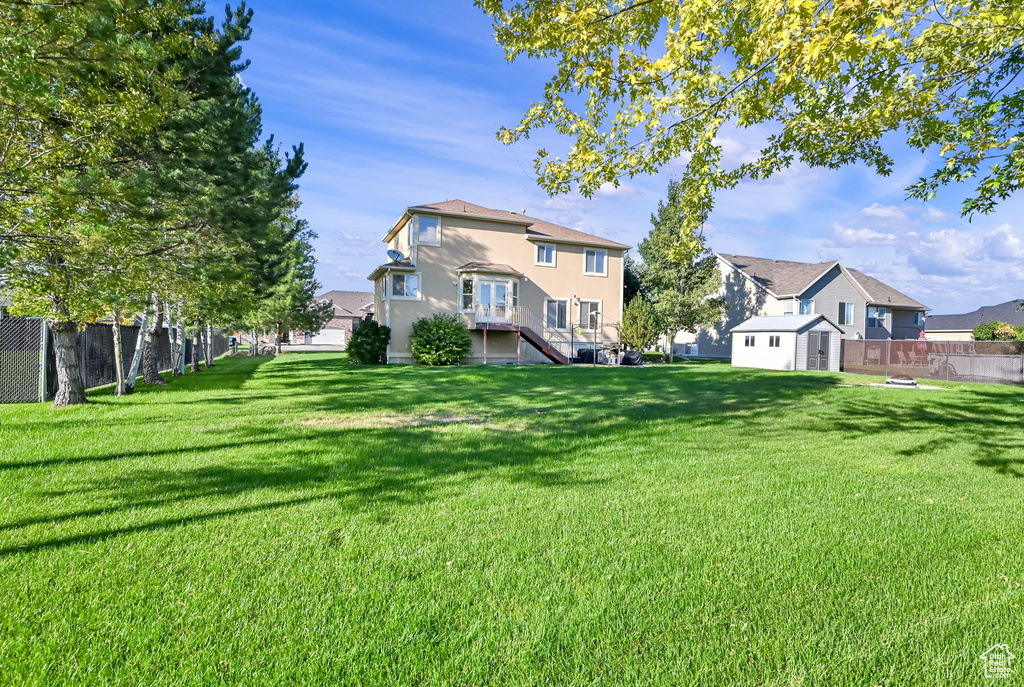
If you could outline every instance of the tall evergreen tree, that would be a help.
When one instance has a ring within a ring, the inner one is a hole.
[[[666,349],[670,347],[676,333],[680,331],[694,331],[712,325],[720,319],[725,309],[725,300],[717,295],[721,287],[721,275],[717,268],[717,260],[707,247],[705,237],[688,229],[683,199],[684,189],[680,182],[673,180],[669,182],[667,199],[659,202],[657,210],[651,217],[653,228],[637,248],[644,261],[642,282],[652,302],[666,337]]]

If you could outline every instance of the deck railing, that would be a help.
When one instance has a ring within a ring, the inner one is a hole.
[[[587,317],[575,322],[568,322],[565,330],[550,328],[543,316],[526,306],[511,306],[479,305],[474,308],[475,323],[480,324],[492,323],[512,326],[516,328],[527,328],[543,337],[552,348],[569,358],[574,358],[579,349],[592,347],[603,348],[611,343],[617,348],[619,338],[617,324],[603,320],[596,322],[596,331]]]

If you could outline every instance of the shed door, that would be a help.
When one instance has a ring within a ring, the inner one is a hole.
[[[807,370],[829,370],[829,360],[830,334],[827,332],[810,331],[808,335],[807,358]]]
[[[819,332],[813,331],[808,333],[807,352],[807,370],[817,370],[820,346],[819,336]]]

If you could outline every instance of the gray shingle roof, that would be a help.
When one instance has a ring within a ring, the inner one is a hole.
[[[731,332],[792,332],[799,331],[819,320],[823,320],[829,323],[838,331],[840,330],[826,316],[819,314],[808,314],[804,315],[762,316],[752,317],[733,328]]]
[[[337,315],[360,317],[365,314],[373,312],[374,293],[369,292],[332,290],[318,296],[317,298],[329,300],[335,305]]]
[[[474,261],[465,264],[456,269],[457,272],[467,272],[476,271],[516,275],[521,275],[522,273],[516,270],[507,264],[496,263],[478,262]]]
[[[473,215],[509,221],[516,221],[525,225],[527,237],[542,239],[547,238],[558,241],[575,242],[604,246],[611,248],[628,249],[630,246],[531,217],[518,213],[491,209],[456,199],[437,203],[433,203],[411,207],[410,210],[421,208],[432,209],[447,213]]]
[[[926,321],[926,330],[931,331],[971,331],[978,325],[990,322],[1001,321],[1017,326],[1024,326],[1024,311],[1018,310],[1024,302],[1021,298],[996,305],[982,307],[972,312],[960,314],[938,315],[929,316]]]
[[[726,254],[718,254],[724,259],[746,274],[759,284],[778,296],[795,296],[802,293],[831,268],[841,264],[837,261],[829,261],[816,263],[805,263]],[[867,302],[882,304],[894,307],[902,307],[927,310],[926,306],[879,280],[854,269],[843,266],[856,280],[869,297]]]

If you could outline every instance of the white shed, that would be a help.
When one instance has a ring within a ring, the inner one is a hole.
[[[840,361],[841,330],[824,315],[816,314],[805,315],[756,316],[732,328],[732,366],[782,370],[816,370],[839,372]]]

